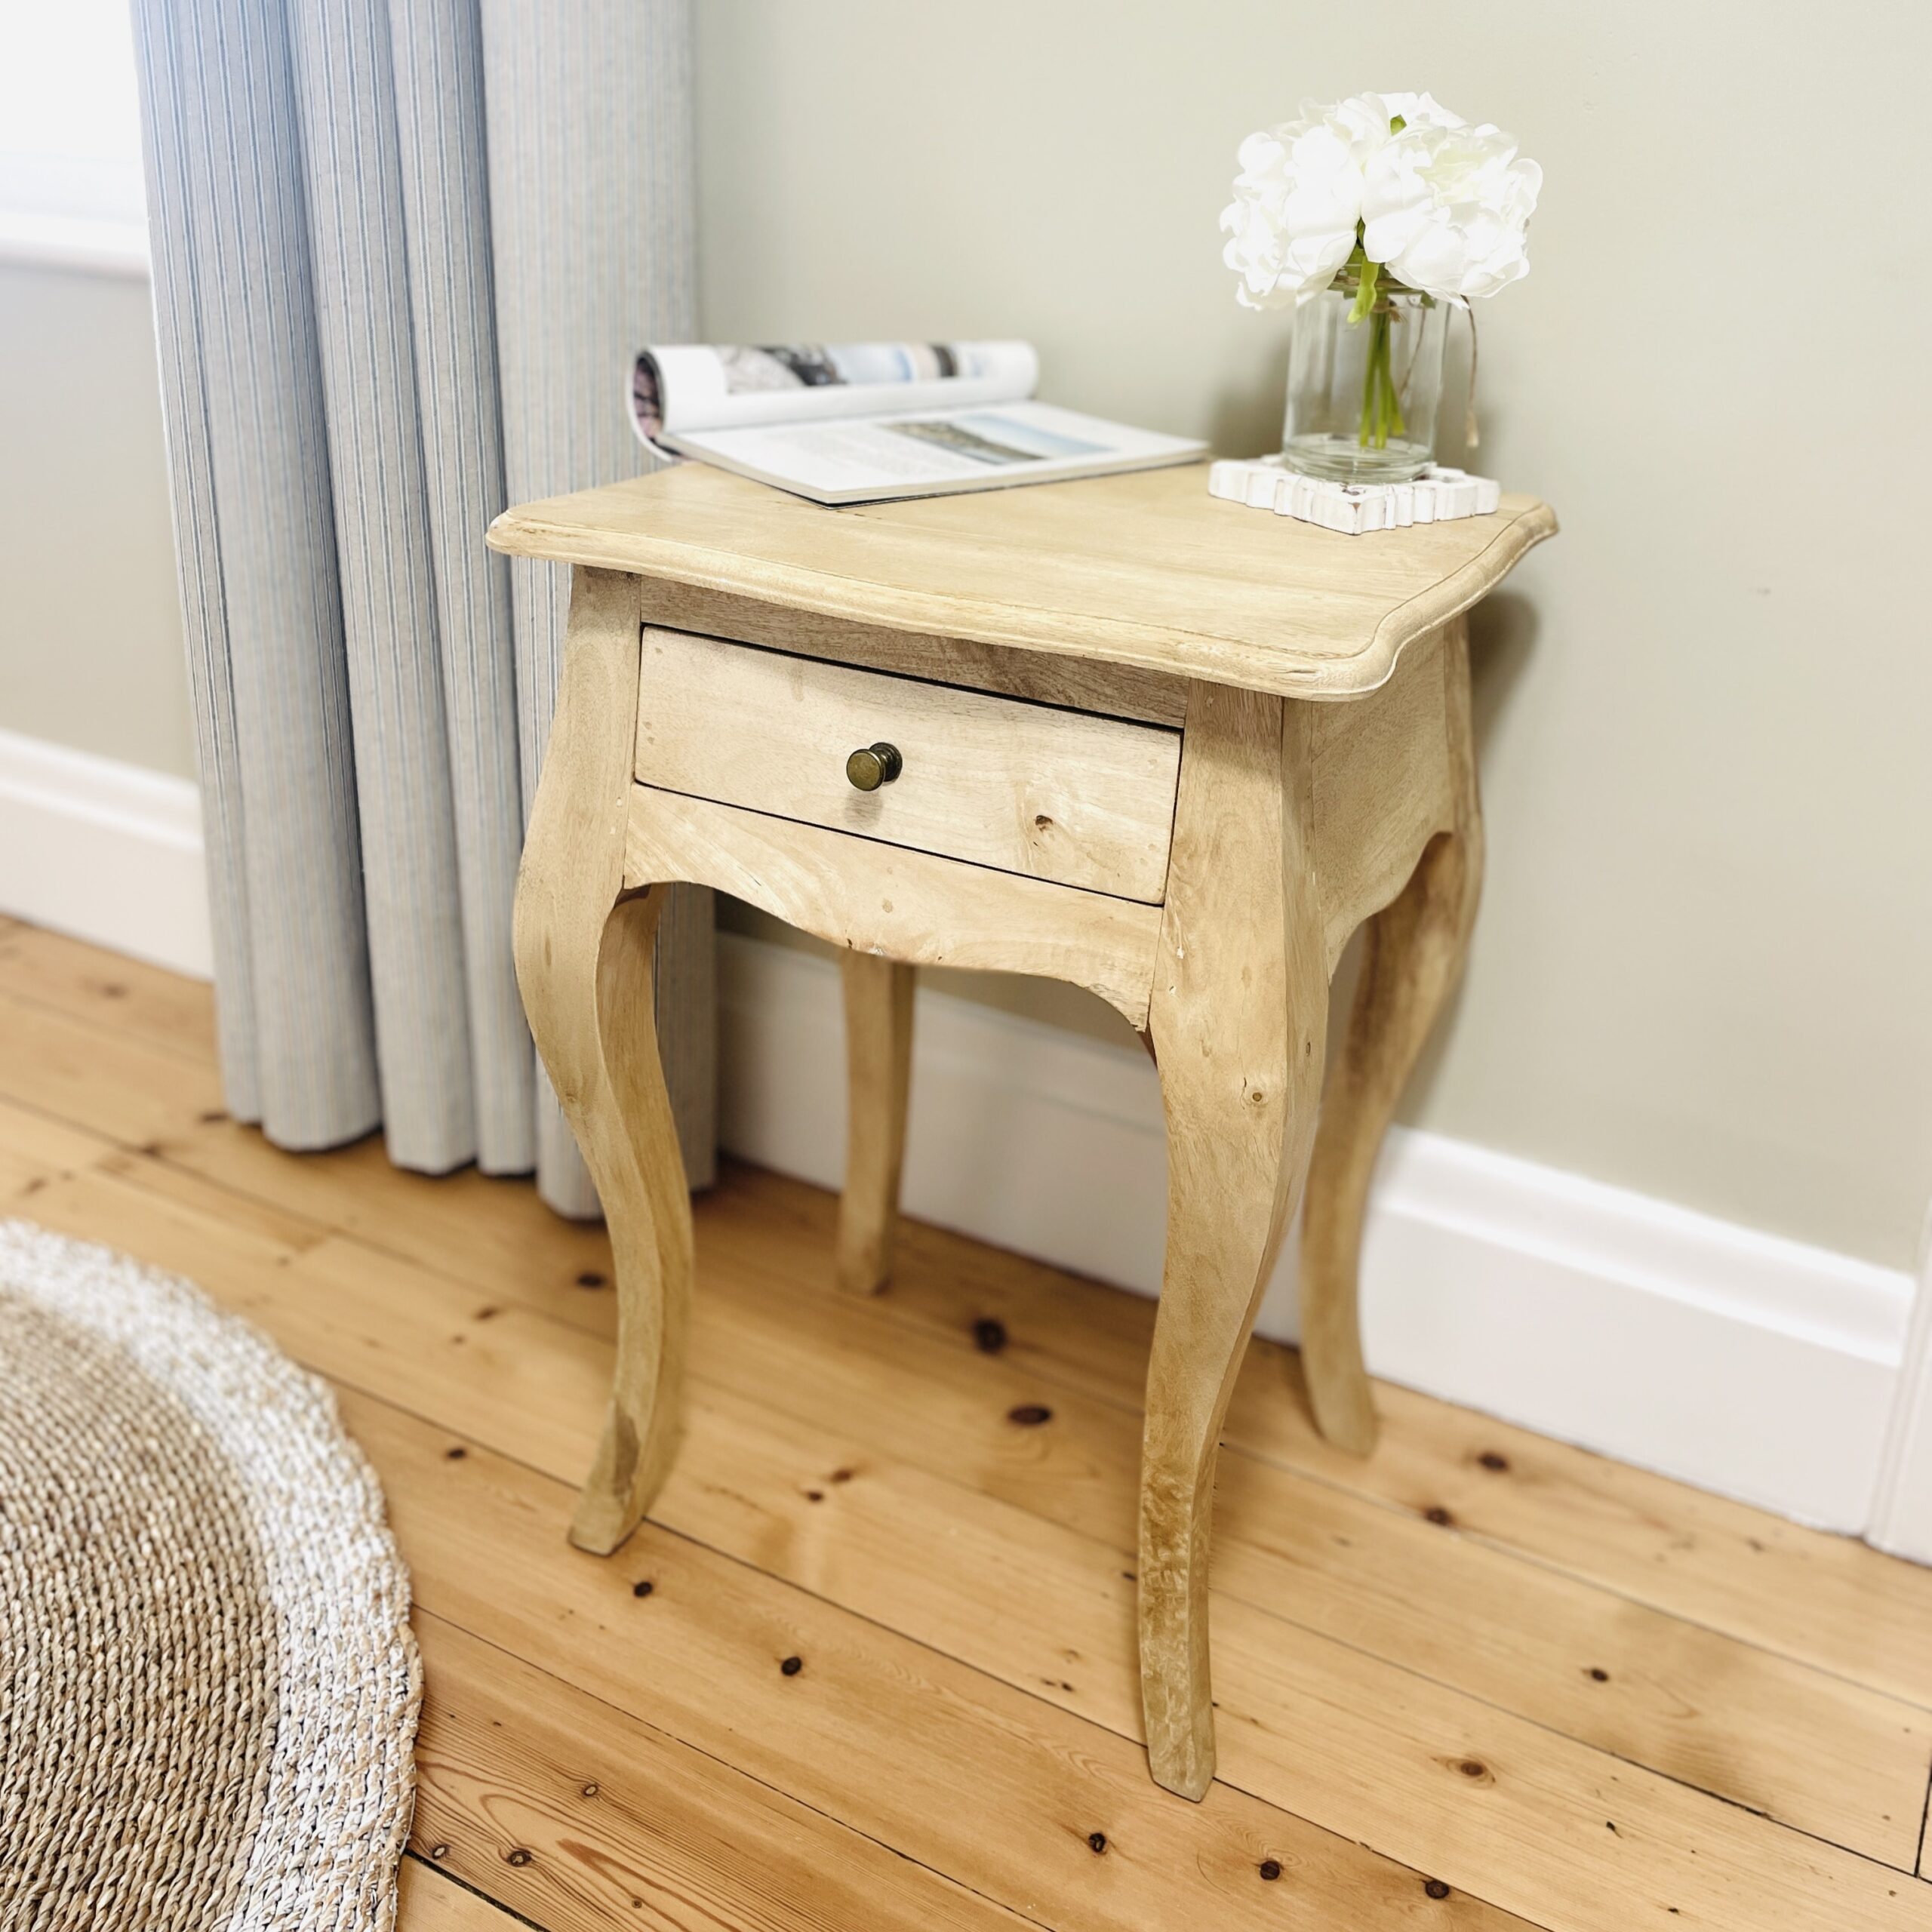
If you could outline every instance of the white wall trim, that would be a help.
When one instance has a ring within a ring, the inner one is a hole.
[[[188,974],[211,977],[211,952],[198,792],[193,782],[10,731],[0,731],[0,911]]]
[[[1875,1546],[1921,1562],[1932,1563],[1932,1211],[1929,1211],[1921,1237],[1919,1279],[1866,1536]]]
[[[1911,1276],[1428,1133],[1392,1131],[1379,1173],[1363,1261],[1366,1348],[1376,1374],[1819,1526],[1860,1534],[1869,1521],[1915,1287]],[[1156,1288],[1164,1212],[1164,1150],[1155,1078],[1143,1055],[962,1000],[921,992],[904,1202],[913,1214],[1146,1293]],[[743,1157],[829,1186],[839,1183],[844,1133],[842,1025],[835,968],[817,956],[727,934],[720,937],[723,1142]],[[1293,1234],[1257,1326],[1279,1340],[1295,1335]],[[1932,1475],[1932,1403],[1917,1450]]]
[[[146,221],[125,221],[0,211],[0,265],[39,266],[134,278],[145,278],[152,272],[149,230]]]

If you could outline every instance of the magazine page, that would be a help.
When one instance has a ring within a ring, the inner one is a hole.
[[[1037,401],[1024,400],[941,412],[813,422],[783,422],[683,432],[674,438],[679,451],[823,502],[839,503],[983,489],[1149,467],[1191,460],[1203,452],[1204,443],[1115,423]]]
[[[940,409],[1014,401],[1031,395],[1038,380],[1038,357],[1024,341],[942,343],[798,344],[760,346],[657,345],[641,350],[633,365],[629,401],[632,424],[641,439],[653,446],[689,432]]]

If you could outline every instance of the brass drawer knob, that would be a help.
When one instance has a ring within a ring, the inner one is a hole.
[[[897,779],[903,768],[903,758],[897,746],[883,741],[851,752],[845,761],[845,773],[854,788],[868,793]]]

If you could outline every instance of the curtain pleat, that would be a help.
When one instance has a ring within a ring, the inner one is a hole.
[[[172,20],[159,7],[136,7],[134,20],[144,82],[144,143],[159,363],[178,568],[198,752],[217,977],[223,990],[216,1009],[227,1099],[238,1118],[259,1120],[262,1112],[255,1047],[257,1028],[248,936],[241,771],[214,493],[214,459],[202,353],[187,171],[188,116],[205,125],[205,104],[189,85]]]
[[[481,532],[506,502],[611,480],[646,467],[622,407],[628,355],[641,340],[693,329],[688,0],[601,0],[559,11],[473,0],[137,0],[163,391],[208,838],[223,1054],[230,1110],[291,1149],[323,1147],[383,1126],[391,1157],[411,1168],[537,1172],[546,1196],[566,1213],[596,1211],[587,1176],[537,1074],[513,981],[509,933],[516,860],[553,705],[568,575],[494,557]],[[668,1071],[694,1180],[712,1171],[709,903],[688,894],[660,943],[658,1002]]]
[[[393,67],[384,8],[363,0],[302,0],[289,11],[306,202],[352,718],[371,989],[386,1136],[393,1158],[407,1166],[440,1172],[472,1158],[477,1150],[454,829],[438,640],[438,613],[431,580],[426,485],[410,307]]]
[[[427,482],[428,524],[438,626],[478,1131],[478,1161],[487,1172],[529,1171],[536,1159],[535,1066],[506,945],[524,821],[509,563],[476,539],[506,498],[494,309],[481,23],[473,0],[392,0],[389,9],[402,160],[401,189],[418,366],[438,373],[418,393]]]
[[[518,0],[481,0],[489,181],[508,494],[519,502],[622,479],[646,466],[623,407],[624,372],[642,341],[689,340],[695,316],[690,22],[684,8],[632,0],[583,0],[567,8],[532,8]],[[712,982],[711,895],[685,888],[671,894],[658,937],[657,1018],[660,1042],[688,1168],[695,1183],[714,1168],[713,1044],[690,1017]],[[552,723],[568,575],[551,565],[511,559],[526,811]],[[539,1109],[540,1178],[546,1198],[565,1214],[586,1211],[591,1187],[554,1103]],[[654,112],[638,112],[633,88],[640,72],[657,77]],[[618,185],[647,180],[680,184],[641,202]],[[572,373],[617,371],[586,385]],[[623,294],[634,288],[648,295],[641,309]]]
[[[232,1012],[224,1018],[230,1109],[294,1149],[329,1145],[367,1131],[380,1117],[334,515],[301,171],[301,149],[285,23],[278,8],[239,8],[221,0],[143,0],[143,42],[165,46],[166,58],[148,63],[152,198],[158,207],[174,188],[179,223],[158,226],[152,245],[164,368],[176,372],[168,405],[198,391],[199,421],[168,419],[179,550],[199,554],[183,571],[220,584],[219,623],[211,598],[187,610],[196,690],[211,707],[195,718],[202,764],[232,737],[234,766],[210,798],[214,844],[230,859],[211,874],[220,1001],[246,1013],[245,1035]],[[193,316],[194,334],[169,341],[168,321],[183,309]],[[206,458],[206,494],[179,480]]]

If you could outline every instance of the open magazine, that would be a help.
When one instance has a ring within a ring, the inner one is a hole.
[[[1160,466],[1190,460],[1204,453],[1204,443],[1115,423],[1033,400],[1038,358],[1025,342],[741,346],[678,345],[648,346],[635,360],[630,401],[633,425],[645,442],[663,453],[694,457],[827,504],[942,494]]]

